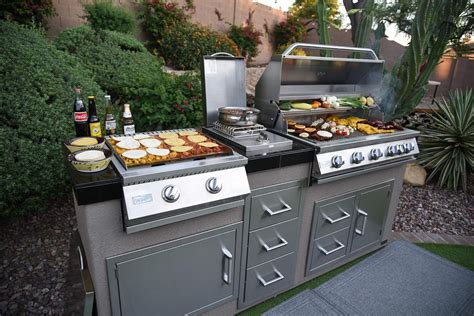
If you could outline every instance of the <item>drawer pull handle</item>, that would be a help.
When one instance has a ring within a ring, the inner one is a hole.
[[[338,247],[335,248],[329,251],[322,247],[323,246],[318,245],[318,249],[322,251],[326,256],[331,254],[344,248],[346,246],[336,239],[333,240],[338,244]]]
[[[284,206],[285,207],[277,211],[273,211],[268,207],[266,205],[262,204],[263,209],[271,216],[280,214],[286,212],[291,211],[292,209],[288,204],[281,200],[280,201]]]
[[[274,246],[270,246],[263,241],[263,239],[259,238],[259,240],[264,249],[268,252],[285,246],[288,245],[288,241],[286,240],[278,234],[277,233],[278,240],[279,238],[279,242],[278,244]]]
[[[265,280],[257,271],[257,277],[261,284],[265,287],[270,285],[274,283],[284,279],[284,276],[274,267],[273,266],[273,271],[277,276],[277,277],[269,281],[265,281]]]
[[[350,217],[350,214],[345,211],[340,207],[338,205],[338,208],[344,215],[336,219],[333,219],[329,217],[329,216],[324,213],[322,213],[323,218],[327,220],[331,224],[333,224],[348,218]]]
[[[360,230],[357,228],[355,228],[355,233],[361,236],[364,235],[366,227],[368,215],[367,213],[360,209],[357,209],[357,213],[362,216],[364,217],[363,223],[362,225],[362,229]]]
[[[224,256],[224,264],[223,279],[227,284],[231,284],[232,282],[232,270],[233,264],[232,266],[233,261],[233,257],[229,250],[224,247],[222,247],[222,249]],[[228,264],[226,266],[225,262],[226,260]]]

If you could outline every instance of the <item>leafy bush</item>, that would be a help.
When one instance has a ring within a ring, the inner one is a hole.
[[[104,31],[96,32],[86,25],[81,27],[65,30],[55,39],[55,44],[58,48],[68,52],[79,58],[84,65],[93,72],[94,77],[101,87],[113,97],[115,103],[122,104],[127,102],[131,104],[137,131],[154,130],[152,129],[196,126],[201,120],[201,114],[195,110],[200,108],[200,100],[190,100],[193,93],[199,94],[199,86],[192,77],[177,78],[162,71],[162,63],[157,57],[148,52],[142,44],[131,36],[111,31]],[[190,104],[185,111],[181,111],[174,104],[186,101]],[[194,89],[188,89],[186,85],[182,86],[181,81],[189,79]]]
[[[437,176],[437,185],[452,189],[456,189],[460,186],[463,190],[467,190],[467,183],[469,182],[474,162],[474,97],[473,90],[460,91],[451,92],[448,99],[437,103],[439,110],[432,117],[434,124],[430,129],[424,128],[419,139],[420,151],[421,152],[418,158],[419,162],[427,167],[432,169],[428,181]]]
[[[186,70],[187,69],[198,69],[203,55],[210,54],[217,52],[227,52],[235,55],[239,55],[239,51],[235,43],[224,34],[213,31],[206,27],[200,26],[189,22],[190,17],[189,12],[190,6],[181,7],[174,2],[166,2],[163,0],[155,0],[144,3],[143,10],[144,29],[150,34],[152,40],[151,47],[155,49],[158,54],[163,57],[167,65],[171,66],[176,69]]]
[[[306,28],[303,22],[299,18],[289,15],[286,21],[283,21],[276,25],[273,31],[273,35],[275,43],[276,52],[280,53],[284,51],[288,46],[294,43],[303,41],[306,33]]]
[[[47,18],[54,15],[55,13],[52,0],[16,0],[14,1],[0,1],[0,20],[14,21],[22,24],[33,25],[37,25],[46,26]]]
[[[263,35],[260,31],[256,30],[253,24],[249,23],[248,25],[242,26],[231,25],[229,33],[229,37],[234,41],[240,50],[240,55],[247,56],[249,60],[257,56],[259,52],[258,49],[258,45],[262,44],[260,37]]]
[[[125,8],[113,5],[111,2],[105,1],[97,1],[97,0],[92,3],[84,5],[84,8],[86,12],[86,19],[92,28],[98,30],[109,30],[124,33],[134,33],[136,26],[135,16]]]
[[[92,74],[84,69],[77,59],[58,50],[36,31],[23,28],[12,22],[0,22],[0,106],[0,189],[0,216],[16,215],[44,208],[47,199],[65,191],[67,178],[65,168],[62,141],[74,136],[74,126],[72,118],[72,112],[74,96],[73,87],[80,86],[84,96],[91,95],[98,96],[98,111],[102,118],[104,112],[102,100],[104,94],[92,78]]]

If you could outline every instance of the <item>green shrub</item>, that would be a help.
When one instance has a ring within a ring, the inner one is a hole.
[[[163,0],[156,0],[144,3],[143,10],[144,29],[150,34],[152,39],[151,48],[155,49],[158,54],[163,57],[167,65],[171,66],[176,69],[186,70],[187,69],[198,69],[203,55],[211,54],[217,52],[227,52],[235,55],[239,55],[239,51],[235,43],[224,34],[212,31],[208,28],[189,22],[190,16],[188,13],[188,7],[180,7],[174,2],[166,2]]]
[[[201,107],[196,105],[201,99],[193,101],[189,111],[183,112],[174,105],[178,102],[183,102],[191,97],[190,93],[201,93],[195,88],[191,91],[179,84],[181,79],[165,73],[162,69],[162,62],[155,56],[148,52],[142,44],[131,36],[111,31],[104,31],[96,32],[86,25],[81,27],[65,30],[55,39],[55,44],[58,48],[68,52],[79,58],[84,65],[93,72],[94,78],[102,88],[110,94],[116,104],[122,104],[127,102],[131,104],[137,131],[142,131],[167,128],[196,126],[201,119],[201,113],[194,110]],[[194,82],[195,78],[189,78],[190,82]]]
[[[297,42],[301,42],[305,39],[306,29],[305,25],[299,18],[289,15],[286,21],[283,21],[276,25],[273,31],[273,35],[275,43],[276,51],[277,53],[281,53],[290,45]]]
[[[72,118],[72,112],[74,96],[73,88],[77,86],[82,88],[83,96],[92,95],[98,96],[98,111],[102,118],[104,112],[102,100],[104,94],[92,78],[92,74],[84,69],[77,59],[58,50],[36,31],[23,28],[12,22],[0,22],[0,106],[0,189],[0,216],[17,215],[44,208],[49,197],[65,192],[67,179],[65,168],[62,142],[74,135],[74,126]]]
[[[458,90],[449,94],[449,98],[437,103],[439,111],[431,116],[434,123],[430,128],[423,128],[422,133],[419,139],[420,154],[417,160],[431,170],[428,180],[437,177],[437,185],[451,189],[456,189],[459,187],[466,191],[474,163],[474,95],[473,90],[462,91]]]
[[[19,0],[11,1],[5,0],[7,1],[0,1],[0,20],[14,21],[22,24],[46,26],[48,17],[53,16],[55,12],[52,0]]]
[[[134,15],[125,8],[113,5],[110,1],[97,0],[89,4],[83,5],[86,12],[86,19],[92,28],[98,30],[109,30],[124,33],[134,33],[136,26],[136,20]]]
[[[242,26],[231,25],[229,33],[229,37],[235,42],[239,49],[241,55],[246,56],[251,60],[258,55],[259,51],[258,49],[258,45],[262,44],[260,38],[262,35],[261,31],[256,30],[253,24],[249,23],[248,25]]]

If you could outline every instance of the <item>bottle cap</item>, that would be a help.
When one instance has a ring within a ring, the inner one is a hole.
[[[95,97],[93,96],[88,96],[88,99],[95,99]]]

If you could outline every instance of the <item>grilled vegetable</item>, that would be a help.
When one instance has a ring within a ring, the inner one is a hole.
[[[321,102],[317,101],[313,101],[312,104],[312,108],[317,108],[321,107]]]
[[[290,110],[292,107],[292,105],[290,101],[287,101],[283,102],[278,105],[281,110]]]
[[[311,104],[305,103],[293,103],[291,104],[292,108],[297,109],[304,110],[308,110],[312,109],[312,108]]]
[[[341,97],[343,98],[339,98],[339,101],[340,105],[349,106],[350,106],[353,108],[366,108],[366,107],[361,100],[357,97]]]
[[[366,101],[367,106],[371,106],[374,105],[375,102],[373,98],[371,97],[367,97],[367,103]]]

